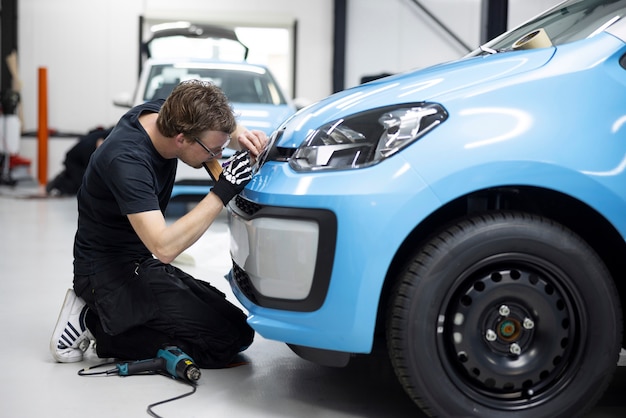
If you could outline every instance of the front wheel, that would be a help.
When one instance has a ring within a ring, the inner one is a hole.
[[[571,231],[546,219],[517,212],[496,212],[468,218],[443,231],[418,250],[394,287],[387,320],[387,335],[390,357],[399,380],[411,398],[430,416],[444,416],[517,417],[573,417],[581,415],[594,405],[607,387],[616,368],[621,342],[621,310],[612,278],[603,263],[591,248]]]

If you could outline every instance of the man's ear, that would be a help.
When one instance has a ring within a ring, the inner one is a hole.
[[[179,133],[174,138],[175,143],[179,146],[183,145],[184,142],[187,141],[184,135],[185,134]]]

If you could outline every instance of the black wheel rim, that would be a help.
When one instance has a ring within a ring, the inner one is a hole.
[[[586,326],[582,309],[581,299],[571,284],[571,280],[556,266],[540,258],[517,254],[502,254],[482,261],[460,275],[443,305],[438,318],[438,351],[444,367],[457,387],[475,401],[497,409],[512,410],[545,401],[567,386],[580,361],[580,336],[584,334]]]

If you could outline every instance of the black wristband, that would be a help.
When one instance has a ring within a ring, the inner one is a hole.
[[[243,190],[252,177],[250,157],[249,152],[244,150],[240,150],[227,160],[223,166],[224,168],[212,190],[222,201],[225,207],[235,195]]]
[[[223,174],[220,174],[219,180],[215,184],[211,190],[215,194],[220,198],[225,206],[227,205],[230,200],[240,192],[240,189],[234,186],[224,178]]]

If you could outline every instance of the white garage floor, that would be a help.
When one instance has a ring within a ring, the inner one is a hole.
[[[55,364],[48,351],[49,339],[66,291],[72,282],[72,243],[76,225],[76,204],[73,198],[51,199],[26,199],[18,197],[35,189],[18,186],[15,190],[0,186],[0,328],[3,341],[0,345],[0,417],[147,417],[147,405],[189,392],[188,386],[163,376],[97,377],[80,377],[78,370],[103,362],[91,352],[81,364]],[[231,417],[235,418],[284,417],[424,417],[404,394],[384,358],[358,357],[347,367],[337,369],[317,366],[296,356],[283,344],[257,336],[254,343],[245,353],[249,364],[225,370],[203,370],[196,393],[188,397],[155,407],[154,412],[163,417]],[[223,276],[229,269],[227,224],[221,216],[206,235],[186,253],[195,262],[180,266],[197,278],[207,280],[226,293],[237,304]],[[626,369],[621,366],[607,394],[587,417],[602,418],[626,416]]]

